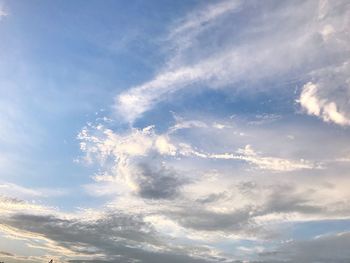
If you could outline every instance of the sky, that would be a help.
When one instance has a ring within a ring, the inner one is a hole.
[[[0,0],[0,260],[9,263],[63,262],[78,263],[316,263],[344,263],[350,261],[350,3],[346,0],[210,0],[206,1],[136,0],[74,0],[42,1]]]

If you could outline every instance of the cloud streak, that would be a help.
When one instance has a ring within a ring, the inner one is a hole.
[[[233,10],[234,2],[230,5],[226,2],[208,7],[210,11],[200,11],[190,14],[187,22],[170,32],[172,41],[185,42],[191,46],[180,50],[181,59],[177,59],[176,65],[162,71],[151,80],[138,86],[133,87],[117,96],[115,106],[119,114],[132,122],[159,102],[171,98],[175,92],[194,86],[198,86],[215,88],[219,87],[232,89],[238,83],[243,83],[243,86],[255,89],[259,86],[259,83],[269,79],[273,76],[280,76],[283,82],[292,80],[296,78],[304,79],[311,73],[319,72],[329,65],[328,60],[324,62],[322,54],[326,53],[336,61],[335,67],[349,61],[348,48],[343,44],[348,41],[345,26],[348,22],[347,17],[347,12],[335,12],[331,9],[337,10],[342,6],[346,7],[346,2],[340,2],[334,8],[331,2],[322,5],[314,1],[303,1],[298,5],[286,3],[278,5],[269,11],[269,18],[258,16],[248,21],[246,26],[242,29],[243,33],[236,44],[227,27],[215,27],[215,22],[220,18],[228,23],[232,23],[233,18],[242,16],[246,10],[255,6],[248,1],[245,5],[241,3],[239,11],[230,16],[224,16]],[[209,34],[215,30],[226,32],[225,48],[218,50],[211,50],[203,43],[197,42],[201,34]],[[331,119],[337,119],[340,123],[340,113],[334,109],[334,104],[329,104],[325,110]],[[184,40],[180,33],[190,31],[200,32],[197,34],[189,34]],[[310,12],[319,19],[310,21]],[[299,29],[305,24],[309,25],[307,31]],[[196,53],[195,49],[204,50],[203,54],[198,50],[198,56],[190,55]],[[300,76],[290,75],[292,71],[297,72]],[[205,50],[210,50],[210,54],[205,54]],[[195,57],[190,61],[185,57]],[[333,25],[338,24],[337,30]]]

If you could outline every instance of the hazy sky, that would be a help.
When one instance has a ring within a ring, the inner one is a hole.
[[[230,1],[116,0],[54,0],[0,0],[0,260],[7,263],[56,262],[187,263],[234,262],[341,263],[350,262],[350,3],[346,0],[234,0]]]

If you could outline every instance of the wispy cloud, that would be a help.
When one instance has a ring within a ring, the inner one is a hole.
[[[129,89],[116,97],[116,110],[129,121],[132,122],[160,101],[167,99],[174,93],[184,88],[199,84],[203,87],[231,87],[241,81],[252,88],[259,86],[258,83],[273,76],[283,76],[285,82],[295,78],[304,79],[311,73],[327,67],[329,63],[322,59],[325,52],[334,59],[335,66],[350,60],[347,54],[348,47],[344,44],[348,41],[346,37],[347,12],[331,12],[333,3],[329,2],[321,7],[314,1],[305,1],[292,7],[287,3],[279,5],[270,10],[268,19],[261,14],[248,22],[236,43],[234,36],[229,34],[232,28],[222,27],[215,27],[215,21],[226,14],[232,11],[233,7],[225,2],[209,7],[212,12],[206,11],[198,11],[190,14],[187,22],[170,32],[171,39],[182,38],[178,32],[195,30],[209,35],[209,39],[214,38],[216,34],[210,37],[211,33],[216,30],[226,34],[224,48],[212,50],[207,47],[208,43],[197,42],[199,36],[190,34],[191,38],[186,40],[192,48],[187,47],[182,51],[182,58],[176,62],[176,66],[162,71],[151,80],[147,82]],[[231,19],[243,15],[245,10],[252,7],[247,3],[245,7],[240,9],[241,13],[237,12],[231,16],[227,16],[220,22],[233,23]],[[201,31],[203,20],[205,25],[214,23],[214,28],[206,28]],[[310,12],[319,17],[315,20],[311,20]],[[305,23],[309,26],[307,30],[300,30]],[[346,2],[341,2],[336,6],[346,6]],[[338,24],[337,30],[330,25]],[[291,74],[296,71],[299,75]],[[209,49],[209,54],[204,53]],[[199,19],[197,12],[201,14]],[[193,58],[189,62],[188,57]],[[319,37],[323,38],[320,43]]]
[[[331,234],[304,241],[291,241],[283,245],[272,252],[270,251],[261,253],[261,259],[267,259],[280,260],[284,262],[307,262],[311,261],[326,262],[330,261],[333,262],[338,263],[346,261],[350,257],[350,253],[346,249],[350,242],[350,232],[345,232],[343,233],[335,234]]]
[[[8,16],[8,14],[5,10],[1,2],[0,5],[0,22],[3,18],[4,17]]]
[[[304,160],[295,161],[281,158],[260,156],[257,152],[256,153],[250,145],[246,145],[245,148],[239,150],[236,152],[242,155],[225,153],[223,154],[212,154],[208,156],[211,158],[218,159],[231,160],[229,159],[238,160],[243,160],[254,165],[260,169],[272,171],[282,171],[286,172],[291,171],[303,169],[314,169],[321,168],[317,164]]]

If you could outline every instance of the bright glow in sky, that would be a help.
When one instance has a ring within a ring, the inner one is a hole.
[[[31,0],[0,0],[0,260],[9,263],[57,262],[186,263],[242,262],[279,263],[350,263],[350,2],[346,0],[264,0],[180,1],[164,0],[140,1],[59,0],[53,1]]]

